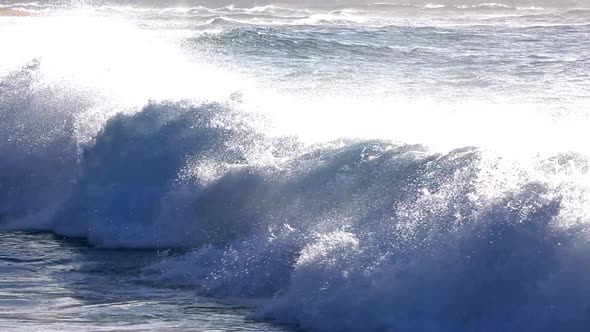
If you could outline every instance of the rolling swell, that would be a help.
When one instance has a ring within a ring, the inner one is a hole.
[[[172,286],[193,286],[214,297],[260,298],[257,316],[323,331],[387,330],[408,331],[502,330],[517,331],[554,330],[583,331],[588,324],[588,276],[584,269],[590,253],[586,208],[588,200],[586,156],[565,153],[521,163],[504,159],[473,147],[438,154],[425,147],[378,140],[343,140],[307,146],[290,137],[268,138],[252,124],[260,119],[237,110],[231,103],[198,103],[190,101],[152,101],[136,112],[112,116],[89,142],[76,140],[76,114],[93,103],[84,96],[60,92],[37,83],[35,63],[1,82],[2,131],[0,193],[4,229],[45,229],[64,235],[86,237],[92,245],[123,248],[170,247],[199,248],[185,255],[168,258],[144,271],[144,280]]]

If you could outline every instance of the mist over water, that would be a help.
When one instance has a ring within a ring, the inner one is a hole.
[[[15,315],[0,315],[0,326],[17,331],[19,319],[32,328],[68,329],[68,321],[85,312],[89,320],[72,322],[71,329],[113,329],[123,321],[128,329],[207,330],[210,318],[224,330],[282,330],[287,328],[245,321],[242,317],[316,331],[585,331],[590,324],[587,263],[590,255],[589,211],[590,191],[588,135],[590,96],[590,4],[585,1],[440,1],[389,2],[344,1],[314,2],[204,1],[0,2],[0,76],[0,227],[6,252],[0,259],[8,286],[0,286],[0,296],[11,299],[36,295],[18,311],[13,300],[0,301],[0,308]],[[19,289],[30,263],[41,276]],[[42,300],[54,293],[67,304]],[[98,275],[93,287],[81,286],[79,280],[91,280]],[[92,287],[113,295],[108,299],[94,293]],[[47,231],[56,235],[29,234],[16,231]],[[108,317],[103,325],[96,325],[95,317]],[[112,315],[123,307],[129,315]],[[42,319],[26,312],[45,312]],[[211,307],[222,315],[209,315]]]

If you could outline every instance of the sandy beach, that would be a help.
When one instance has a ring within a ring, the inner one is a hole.
[[[17,10],[2,8],[0,8],[0,16],[32,16],[32,14],[28,12]]]

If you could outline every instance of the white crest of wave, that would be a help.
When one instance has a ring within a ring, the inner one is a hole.
[[[2,40],[4,49],[1,74],[24,65],[32,59],[40,59],[42,75],[48,84],[72,84],[81,89],[88,89],[100,94],[106,94],[128,104],[142,104],[151,99],[178,99],[190,96],[211,100],[219,100],[236,90],[236,78],[217,67],[188,59],[188,54],[181,52],[176,36],[165,36],[152,29],[139,29],[135,23],[113,17],[103,16],[91,9],[81,9],[73,11],[58,12],[46,17],[37,17],[23,20],[3,29]]]

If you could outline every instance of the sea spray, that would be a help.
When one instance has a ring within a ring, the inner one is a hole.
[[[589,189],[587,135],[587,44],[579,42],[587,35],[586,10],[544,2],[543,9],[528,8],[532,4],[435,3],[428,5],[375,4],[351,8],[228,7],[146,8],[139,6],[83,7],[40,17],[17,18],[0,27],[3,50],[0,66],[0,226],[2,230],[43,230],[70,237],[83,237],[91,247],[118,249],[144,248],[181,249],[142,269],[141,284],[194,290],[197,294],[255,305],[255,319],[273,320],[319,331],[528,331],[551,330],[584,331],[588,325],[588,277],[584,267],[590,257],[588,218]]]

